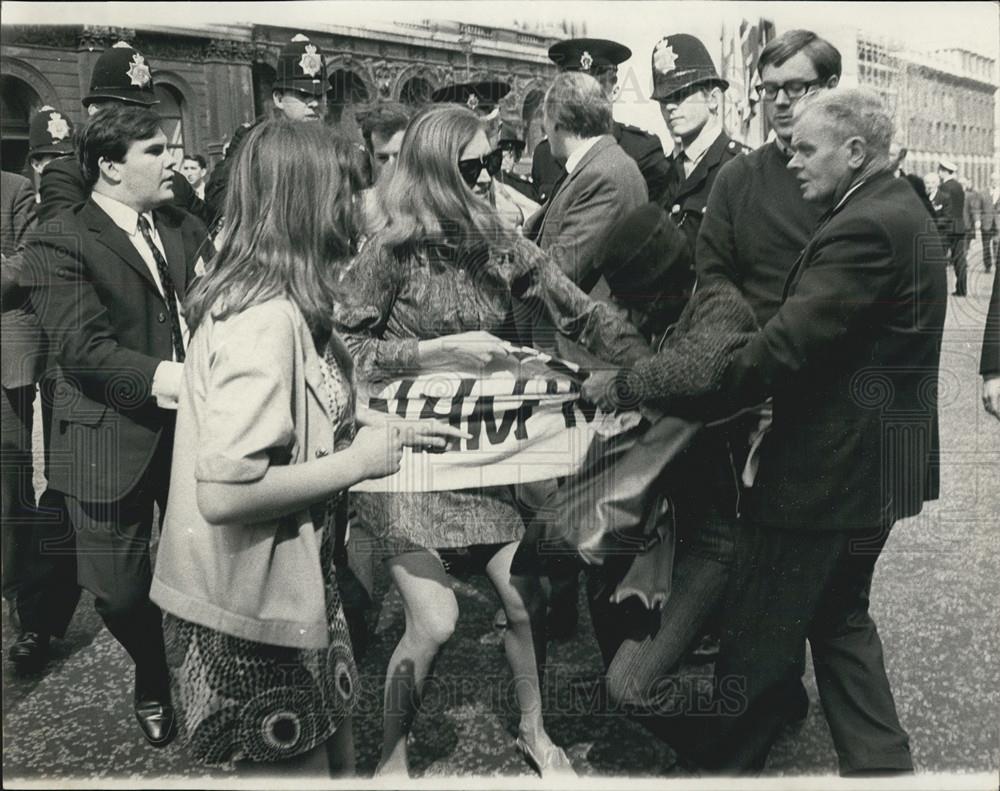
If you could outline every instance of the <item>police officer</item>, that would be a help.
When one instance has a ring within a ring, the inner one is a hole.
[[[500,174],[498,178],[501,183],[515,190],[528,199],[537,202],[537,197],[532,180],[518,174],[514,170],[525,148],[525,141],[520,138],[516,130],[508,125],[501,125],[498,147],[504,152],[504,156]]]
[[[323,121],[326,108],[326,91],[328,87],[325,56],[304,34],[297,34],[281,50],[278,57],[276,76],[272,91],[272,117],[282,117],[294,121]],[[215,167],[205,189],[206,200],[214,222],[220,217],[224,203],[228,172],[242,141],[252,128],[269,117],[264,115],[251,122],[242,124],[234,133],[226,147],[224,157]]]
[[[120,41],[100,54],[91,76],[89,92],[82,102],[88,115],[92,115],[105,106],[115,104],[152,106],[158,103],[154,90],[151,66],[141,53],[124,41]],[[55,159],[47,164],[40,176],[38,218],[43,224],[61,211],[82,203],[89,197],[90,190],[84,185],[76,155],[72,154]],[[205,206],[182,175],[175,172],[173,178],[174,205],[206,221]]]
[[[548,57],[563,71],[582,71],[596,78],[608,96],[613,99],[618,77],[618,65],[631,57],[631,50],[616,42],[603,39],[579,38],[558,42],[550,47]],[[646,183],[650,200],[656,200],[669,181],[670,173],[661,142],[659,138],[633,126],[613,122],[612,135],[625,152],[636,161]],[[544,202],[550,195],[553,187],[565,172],[562,164],[554,159],[548,141],[543,139],[534,149],[532,165],[532,179],[540,201]]]
[[[41,175],[47,165],[54,160],[74,153],[74,124],[69,117],[50,106],[43,106],[32,118],[29,125],[29,162],[34,173],[34,178],[37,202],[39,198],[37,194]]]
[[[718,75],[707,50],[700,40],[688,34],[674,34],[661,39],[652,52],[652,68],[654,88],[651,98],[659,103],[661,112],[670,134],[679,143],[670,159],[670,180],[657,201],[683,230],[690,246],[690,278],[694,280],[693,257],[696,240],[711,189],[721,167],[732,158],[750,151],[748,147],[730,138],[723,128],[721,113],[724,92],[729,84]]]

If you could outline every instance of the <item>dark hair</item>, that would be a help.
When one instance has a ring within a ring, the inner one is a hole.
[[[197,154],[193,154],[185,153],[182,160],[191,160],[197,162],[200,168],[207,169],[207,161],[203,155]]]
[[[545,95],[544,104],[544,111],[553,125],[579,137],[585,138],[596,137],[610,132],[613,122],[611,104],[597,80],[589,75],[578,72],[565,72],[558,75]]]
[[[411,112],[405,105],[395,102],[387,102],[378,104],[370,110],[360,115],[359,120],[362,135],[369,152],[373,151],[372,133],[376,133],[383,138],[389,138],[398,132],[405,130],[411,118]]]
[[[799,52],[804,52],[812,63],[819,79],[825,81],[832,77],[840,77],[842,66],[840,53],[834,46],[811,31],[796,29],[785,32],[768,43],[760,53],[757,66],[758,73],[762,74],[765,67],[769,65],[780,66]]]
[[[219,320],[271,299],[286,298],[299,308],[316,338],[328,337],[334,318],[339,263],[353,255],[359,220],[354,198],[361,187],[356,144],[324,124],[273,119],[256,125],[240,145],[229,178],[224,210],[225,222],[216,245],[218,251],[207,267],[206,274],[195,283],[185,302],[185,317],[193,332],[209,313]]]
[[[136,141],[147,140],[155,136],[161,129],[160,116],[145,106],[110,104],[98,111],[82,126],[76,141],[78,159],[85,184],[89,189],[95,185],[100,175],[99,160],[104,159],[119,163],[123,162],[130,146]]]

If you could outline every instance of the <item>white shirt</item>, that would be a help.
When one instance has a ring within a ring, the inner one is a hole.
[[[572,154],[568,156],[565,167],[567,174],[571,174],[588,151],[603,137],[601,136],[584,139]]]
[[[681,154],[685,177],[689,177],[698,164],[722,132],[721,124],[706,124],[693,142],[683,148]]]
[[[93,191],[90,196],[95,202],[127,236],[147,267],[160,295],[164,296],[163,289],[155,259],[151,250],[138,226],[139,214],[132,208],[106,195]],[[176,361],[176,352],[172,352],[172,360],[160,362],[156,369],[151,386],[151,392],[160,408],[176,409],[179,393],[183,364]],[[151,212],[142,214],[149,224],[152,239],[166,261],[166,255]],[[181,333],[185,349],[189,341],[189,331],[180,309],[180,305],[175,292]]]
[[[138,226],[138,213],[132,208],[115,199],[95,191],[91,193],[94,201],[112,220],[128,236],[131,243],[143,260],[161,296],[165,295],[154,256]],[[150,226],[152,239],[165,261],[166,254],[156,228],[152,212],[146,212],[142,215]],[[189,331],[181,311],[181,306],[174,293],[183,341],[186,348],[189,341]]]

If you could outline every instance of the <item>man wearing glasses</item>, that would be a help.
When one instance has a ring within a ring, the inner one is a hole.
[[[761,52],[757,67],[761,82],[758,88],[767,121],[774,131],[774,139],[746,156],[738,157],[721,169],[710,196],[697,241],[696,268],[699,282],[722,275],[740,286],[762,327],[775,312],[781,301],[786,276],[805,245],[823,210],[805,201],[795,177],[786,167],[791,157],[792,118],[794,105],[808,92],[837,86],[841,72],[841,56],[835,47],[808,30],[790,30],[770,42]]]

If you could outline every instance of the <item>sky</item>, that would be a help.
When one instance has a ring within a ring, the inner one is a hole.
[[[136,27],[144,23],[179,24],[253,22],[305,28],[322,23],[362,27],[366,22],[418,21],[425,19],[455,20],[494,26],[511,26],[515,19],[559,24],[563,19],[586,23],[588,36],[613,39],[633,49],[633,58],[620,67],[623,85],[631,84],[635,90],[623,92],[615,107],[615,117],[658,133],[662,125],[657,106],[647,100],[650,77],[649,57],[655,43],[666,34],[683,32],[702,37],[715,59],[719,50],[718,37],[722,20],[734,25],[744,18],[753,22],[763,16],[773,20],[779,32],[801,26],[832,38],[835,33],[852,35],[855,30],[900,39],[918,51],[955,47],[966,48],[1000,61],[1000,4],[991,0],[974,2],[732,2],[692,0],[662,1],[512,0],[410,1],[376,0],[344,2],[337,0],[309,0],[300,2],[208,3],[107,2],[103,3],[42,3],[4,2],[4,23],[82,23]]]

